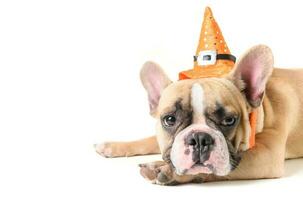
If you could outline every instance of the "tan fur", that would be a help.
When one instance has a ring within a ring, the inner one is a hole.
[[[298,70],[282,69],[275,68],[266,85],[265,94],[263,98],[262,105],[258,107],[258,120],[257,127],[256,144],[253,148],[246,151],[250,127],[248,121],[248,113],[252,109],[246,102],[243,95],[232,86],[229,85],[232,81],[238,88],[242,83],[238,81],[232,80],[228,77],[219,79],[215,78],[196,80],[190,80],[180,81],[170,85],[163,91],[155,117],[158,119],[162,112],[168,109],[173,105],[176,100],[182,99],[184,105],[189,104],[189,91],[193,82],[200,82],[207,95],[207,104],[211,106],[214,102],[215,98],[225,105],[227,108],[239,113],[243,116],[242,122],[232,136],[238,149],[244,151],[242,159],[238,167],[227,176],[219,177],[212,175],[186,176],[178,176],[171,169],[169,164],[163,162],[159,162],[151,168],[151,164],[146,164],[141,166],[141,173],[150,180],[159,184],[166,184],[183,183],[195,181],[210,181],[225,180],[248,179],[273,178],[282,177],[284,170],[284,160],[286,159],[303,157],[303,69]],[[141,155],[162,152],[169,146],[171,139],[163,130],[158,121],[157,130],[157,141],[154,137],[139,141],[127,143],[109,143],[112,152],[110,157],[122,156]],[[104,146],[96,149],[100,153],[104,152]],[[229,92],[222,93],[222,87],[227,87]]]
[[[143,155],[152,154],[156,154],[160,153],[159,148],[159,146],[155,136],[150,137],[139,140],[131,142],[108,142],[97,145],[96,146],[96,151],[100,154],[105,157],[122,157],[126,156],[126,157],[130,156]]]

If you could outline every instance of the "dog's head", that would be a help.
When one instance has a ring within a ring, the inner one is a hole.
[[[272,72],[273,64],[273,58],[270,48],[260,45],[252,48],[239,60],[231,73],[222,78],[212,78],[194,79],[178,81],[173,83],[169,79],[157,64],[150,62],[146,62],[141,71],[141,80],[148,94],[151,115],[157,119],[157,138],[162,153],[163,159],[172,163],[179,175],[186,174],[212,173],[221,176],[229,174],[232,170],[236,168],[240,161],[240,152],[248,148],[248,140],[250,132],[249,115],[250,110],[261,105],[264,95],[266,83]]]

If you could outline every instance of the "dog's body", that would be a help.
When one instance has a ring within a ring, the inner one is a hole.
[[[271,51],[266,47],[260,45],[247,52],[237,64],[234,71],[224,78],[210,78],[180,81],[172,84],[161,69],[153,63],[147,63],[143,68],[141,74],[142,82],[149,95],[150,106],[152,115],[158,119],[156,136],[133,142],[116,142],[97,145],[97,152],[107,157],[129,156],[162,153],[164,161],[140,165],[142,175],[155,183],[166,185],[180,183],[223,180],[272,178],[281,177],[284,171],[284,160],[303,157],[303,89],[303,70],[272,69],[273,62]],[[253,109],[257,111],[257,124],[256,145],[248,150],[248,140],[250,132],[250,125],[247,117]],[[208,139],[204,139],[206,134]]]

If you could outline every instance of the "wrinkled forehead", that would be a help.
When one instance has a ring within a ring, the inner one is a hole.
[[[240,98],[243,98],[239,90],[235,86],[232,82],[227,79],[223,78],[203,78],[205,79],[185,80],[179,81],[174,83],[170,85],[162,92],[159,104],[159,115],[173,109],[177,104],[181,105],[186,109],[193,110],[193,106],[200,106],[198,105],[192,105],[195,104],[194,100],[199,104],[203,103],[203,109],[215,109],[220,105],[231,112],[240,112],[240,105],[239,107]]]

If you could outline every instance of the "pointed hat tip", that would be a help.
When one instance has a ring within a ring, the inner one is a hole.
[[[212,11],[210,7],[208,5],[205,9],[205,13],[204,11],[205,15],[212,15]]]

